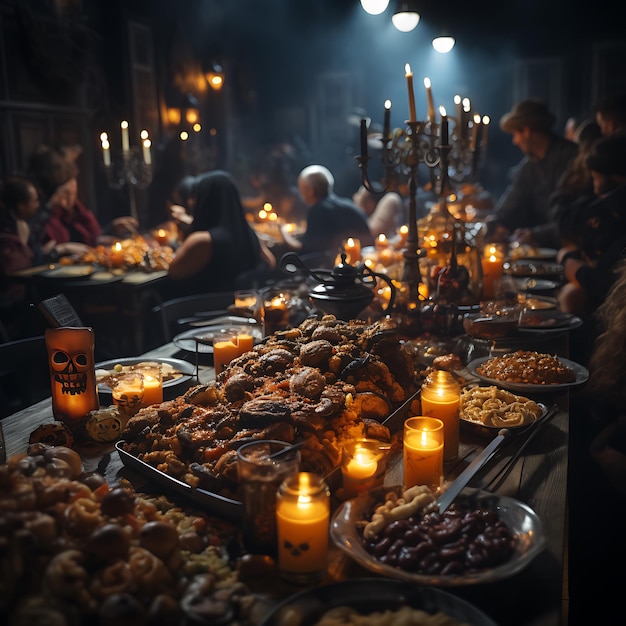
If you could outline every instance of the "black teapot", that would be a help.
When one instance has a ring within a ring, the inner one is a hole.
[[[396,289],[389,277],[383,274],[374,272],[365,265],[360,263],[356,266],[351,265],[346,262],[346,254],[341,254],[341,262],[331,270],[321,269],[311,269],[306,266],[297,254],[289,252],[283,255],[280,262],[281,271],[292,274],[302,271],[319,283],[309,290],[309,299],[322,313],[335,315],[339,319],[347,321],[354,318],[370,304],[374,297],[373,289],[377,283],[377,278],[381,279],[390,287],[391,296],[383,312],[390,311],[394,302]]]

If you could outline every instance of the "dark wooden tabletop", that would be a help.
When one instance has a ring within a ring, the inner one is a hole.
[[[495,493],[519,499],[533,508],[541,520],[547,542],[545,550],[524,570],[508,579],[492,583],[448,588],[448,591],[465,599],[478,607],[499,624],[510,626],[561,626],[564,622],[564,571],[566,539],[566,493],[568,450],[569,391],[565,389],[555,394],[545,393],[535,399],[549,406],[556,403],[558,410],[554,418],[540,430],[524,451]],[[29,434],[39,425],[53,420],[51,401],[47,399],[2,420],[7,456],[23,452],[27,449]],[[123,465],[114,446],[81,448],[85,471],[101,470],[109,483],[115,483],[122,475],[140,486],[145,479],[135,474]],[[326,583],[357,577],[370,577],[374,575],[357,564],[339,549],[331,549]],[[475,477],[470,486],[481,488],[489,482],[523,442],[523,435],[509,438],[498,450],[490,462]],[[484,437],[462,430],[459,461],[447,469],[446,480],[452,480],[489,442]],[[143,355],[147,357],[180,358],[194,362],[194,354],[182,351],[170,343]],[[199,371],[200,383],[213,380],[214,370],[210,364],[201,364]],[[286,585],[276,592],[280,598],[300,589]],[[390,484],[395,481],[392,475],[385,479]]]

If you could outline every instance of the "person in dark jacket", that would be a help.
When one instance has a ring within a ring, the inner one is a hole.
[[[526,244],[559,248],[559,237],[556,216],[550,204],[550,199],[563,173],[578,153],[578,145],[553,133],[551,129],[555,121],[555,117],[542,101],[526,100],[518,103],[511,112],[504,115],[500,121],[500,129],[512,134],[512,141],[523,153],[524,157],[514,170],[512,182],[498,201],[487,223],[487,240],[504,242],[510,239]]]
[[[336,252],[342,248],[342,244],[350,237],[359,239],[362,246],[373,245],[374,239],[367,222],[366,214],[351,201],[337,196],[334,192],[334,177],[326,167],[319,165],[311,165],[304,168],[298,176],[298,187],[303,200],[309,206],[307,218],[307,228],[301,239],[296,239],[283,230],[281,231],[288,246],[295,250],[304,253]]]
[[[261,245],[256,234],[247,222],[239,191],[232,176],[228,172],[216,170],[197,176],[192,186],[193,221],[189,225],[189,231],[176,253],[169,268],[172,290],[171,297],[207,292],[230,291],[238,287],[237,280],[242,276],[275,261]]]
[[[561,249],[556,258],[563,266],[567,283],[559,292],[559,303],[562,310],[587,317],[593,313],[604,300],[615,279],[615,268],[626,252],[626,134],[613,134],[595,142],[586,160],[594,182],[595,199],[587,204],[583,203],[568,215],[569,228],[577,245]]]

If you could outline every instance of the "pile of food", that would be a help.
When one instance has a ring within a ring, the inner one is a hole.
[[[363,614],[348,606],[331,608],[319,620],[315,622],[314,626],[387,626],[403,624],[413,626],[471,626],[466,622],[462,622],[442,611],[431,613],[427,611],[406,606],[401,607],[395,610],[375,611],[368,614]]]
[[[529,425],[541,416],[543,409],[538,403],[530,399],[499,388],[495,386],[488,386],[484,387],[478,386],[463,391],[460,400],[460,419],[484,426],[499,428],[519,427]]]
[[[399,493],[392,491],[385,494],[385,501],[376,506],[370,520],[362,521],[363,544],[366,550],[382,563],[421,575],[459,576],[498,566],[510,560],[514,554],[516,541],[514,535],[494,510],[472,508],[466,503],[455,502],[442,514],[438,511],[433,492],[426,486],[418,485]]]
[[[575,372],[563,363],[555,356],[534,351],[517,350],[511,353],[488,359],[476,368],[476,373],[487,378],[515,383],[544,385],[572,383],[576,380]]]
[[[0,564],[3,574],[0,580],[0,623],[13,625],[38,624],[119,626],[123,624],[178,626],[194,623],[246,623],[256,609],[247,586],[239,580],[238,564],[229,559],[225,542],[234,534],[231,526],[200,513],[190,513],[162,497],[139,495],[127,484],[110,487],[98,473],[83,473],[80,456],[69,448],[35,444],[25,454],[12,456],[0,469]]]
[[[99,265],[111,269],[121,268],[126,269],[138,269],[144,271],[154,271],[167,270],[174,256],[174,251],[172,247],[160,244],[155,241],[149,242],[139,235],[120,241],[119,247],[99,245],[91,249],[76,261],[66,256],[61,262],[70,263],[74,262]]]
[[[339,466],[343,444],[363,436],[389,442],[392,434],[380,422],[414,390],[412,364],[407,354],[399,348],[394,325],[385,320],[373,325],[357,321],[344,322],[329,315],[320,319],[307,319],[299,327],[277,333],[233,361],[212,383],[192,388],[180,398],[142,409],[128,423],[122,437],[125,451],[163,472],[195,486],[200,486],[223,495],[237,497],[238,481],[236,465],[236,449],[242,444],[255,439],[274,439],[290,442],[304,442],[301,451],[301,469],[326,475]]]

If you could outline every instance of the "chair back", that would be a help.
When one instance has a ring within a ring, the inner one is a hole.
[[[214,292],[181,297],[165,301],[153,308],[152,313],[158,319],[162,334],[161,339],[163,343],[170,341],[187,326],[189,322],[207,320],[227,314],[227,307],[234,304],[234,292]]]
[[[44,336],[36,336],[7,342],[0,344],[0,418],[27,407],[51,395],[48,356]]]

